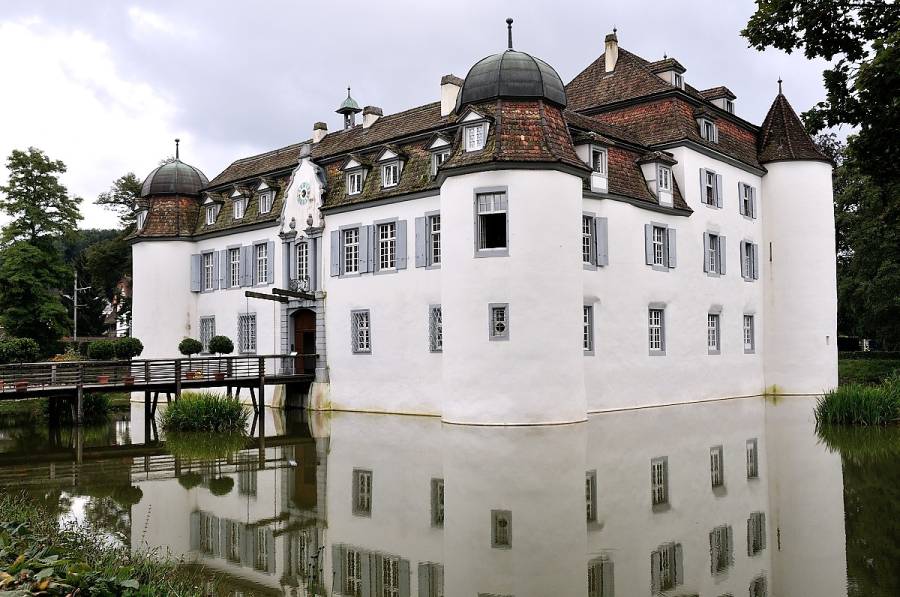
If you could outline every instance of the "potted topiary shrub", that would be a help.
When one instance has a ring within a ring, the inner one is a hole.
[[[126,361],[130,361],[141,354],[143,350],[143,345],[139,339],[131,337],[123,337],[115,340],[114,344],[115,352],[117,359]],[[135,377],[131,374],[130,365],[127,365],[127,372],[123,377],[123,383],[126,385],[134,385]]]
[[[227,336],[213,336],[209,342],[209,351],[218,355],[226,355],[231,354],[234,350],[234,344]],[[218,370],[214,375],[216,381],[223,381],[225,377],[225,373],[221,371],[221,359],[218,364]]]
[[[186,379],[195,379],[195,373],[191,368],[191,360],[192,356],[201,352],[203,348],[202,343],[193,338],[185,337],[179,344],[178,349],[181,354],[187,356],[189,360],[188,370],[184,373]]]
[[[112,361],[115,357],[115,345],[113,341],[104,339],[91,342],[88,346],[88,355],[90,359],[100,361]],[[111,375],[107,372],[97,374],[97,384],[108,384]]]

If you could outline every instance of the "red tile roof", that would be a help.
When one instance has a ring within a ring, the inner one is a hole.
[[[776,97],[765,118],[759,134],[759,160],[763,163],[784,160],[817,160],[830,161],[817,147],[806,131],[796,113],[784,95],[779,93]]]

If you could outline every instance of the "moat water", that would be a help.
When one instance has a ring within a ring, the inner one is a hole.
[[[220,594],[259,595],[461,596],[647,596],[651,595],[900,596],[900,429],[816,432],[811,398],[751,399],[595,414],[585,423],[547,427],[492,428],[445,425],[435,418],[341,413],[329,414],[267,410],[263,426],[257,420],[245,437],[160,437],[137,403],[99,427],[50,429],[42,418],[8,415],[0,423],[0,492],[28,491],[62,520],[89,525],[116,544],[173,555],[215,577]]]

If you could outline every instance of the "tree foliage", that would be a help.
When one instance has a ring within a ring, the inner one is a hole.
[[[114,181],[111,187],[108,191],[100,193],[95,203],[112,211],[119,217],[121,227],[128,227],[134,224],[137,201],[140,195],[142,183],[133,172],[129,172]]]

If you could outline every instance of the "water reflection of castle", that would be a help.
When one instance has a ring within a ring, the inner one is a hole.
[[[245,451],[204,476],[236,478],[236,489],[216,497],[206,482],[187,490],[175,479],[135,480],[145,496],[132,510],[132,545],[165,546],[225,575],[237,594],[344,595],[405,597],[504,595],[526,596],[735,595],[846,595],[841,460],[818,445],[810,427],[809,400],[797,398],[770,404],[754,399],[613,413],[591,418],[587,423],[553,427],[483,428],[442,425],[438,419],[346,414],[311,421],[312,438],[258,451]]]

